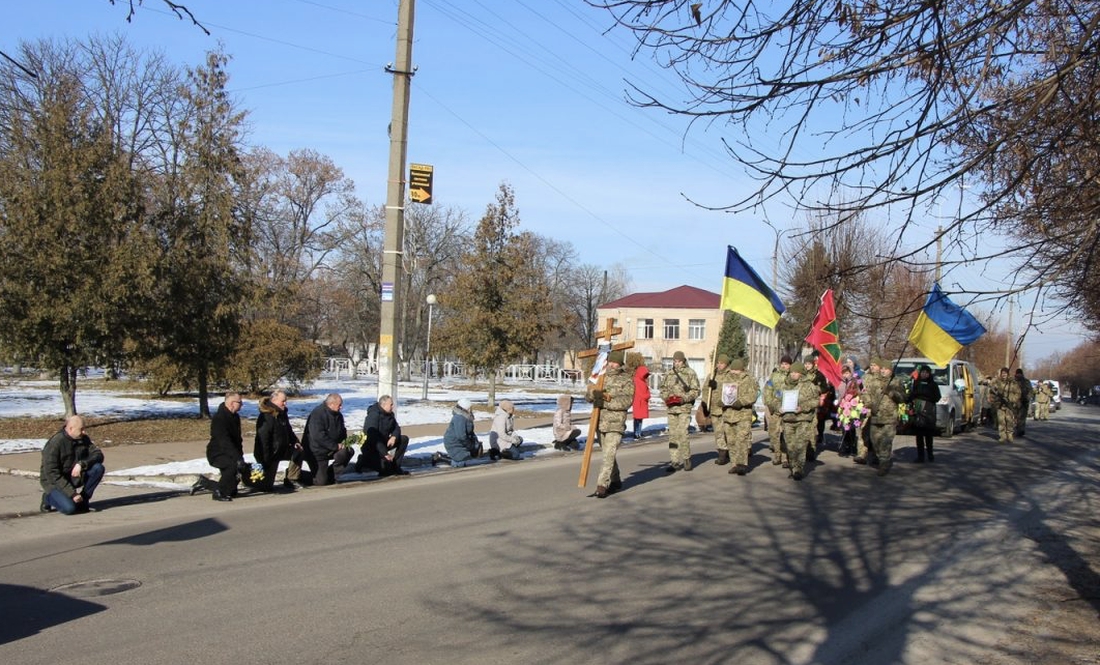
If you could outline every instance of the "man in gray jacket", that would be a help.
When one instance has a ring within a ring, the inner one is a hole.
[[[40,482],[44,492],[40,508],[43,513],[54,510],[67,515],[88,511],[91,498],[105,472],[103,454],[84,432],[84,419],[78,415],[68,417],[64,428],[50,438],[43,449]]]

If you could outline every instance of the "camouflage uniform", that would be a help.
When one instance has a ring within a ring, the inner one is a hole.
[[[604,374],[603,401],[599,416],[598,428],[602,453],[602,464],[597,483],[599,487],[615,489],[622,483],[616,458],[617,448],[621,442],[628,411],[633,404],[634,386],[632,373],[620,366],[616,368],[609,367]]]
[[[728,463],[730,447],[727,438],[726,428],[722,426],[721,419],[723,411],[721,384],[732,381],[732,375],[727,367],[726,369],[718,369],[712,379],[716,387],[712,388],[708,387],[708,392],[706,399],[708,410],[714,424],[715,444],[720,456],[716,461],[717,465]]]
[[[1013,442],[1018,408],[1021,398],[1020,386],[1014,379],[1007,376],[1007,371],[1002,370],[1002,375],[991,384],[989,392],[990,405],[995,409],[1000,443]]]
[[[667,407],[667,413],[669,436],[670,464],[669,470],[676,470],[681,468],[690,469],[690,445],[688,430],[694,403],[700,393],[700,385],[695,371],[685,364],[679,367],[674,367],[664,375],[661,386],[661,397],[667,403],[670,397],[677,396],[681,397],[681,404]]]
[[[803,477],[806,460],[806,449],[813,442],[816,413],[819,401],[819,389],[810,376],[801,374],[797,380],[792,377],[793,372],[788,374],[783,383],[784,390],[798,390],[797,412],[782,413],[783,434],[786,441],[788,458],[790,463],[792,477],[799,479]],[[799,373],[803,370],[798,368]]]
[[[780,395],[787,377],[787,371],[777,367],[772,372],[764,391],[764,402],[766,410],[766,421],[772,455],[772,464],[779,465],[782,461],[782,424],[780,410],[781,403]]]
[[[722,414],[722,428],[725,432],[726,439],[730,447],[732,467],[730,473],[744,474],[747,470],[751,447],[753,406],[760,394],[758,381],[750,372],[735,369],[728,373],[728,378],[720,387],[720,392],[724,391],[726,385],[737,385],[737,398],[732,405],[725,405]]]
[[[864,463],[873,458],[875,452],[870,442],[870,420],[865,418],[862,429],[857,435],[857,455],[853,461],[857,463]],[[881,389],[880,385],[883,380],[878,371],[868,371],[863,378],[863,389],[862,393],[864,404],[869,406],[870,396]]]
[[[892,447],[896,434],[898,415],[898,406],[906,402],[906,393],[904,385],[900,378],[880,375],[880,380],[873,383],[872,389],[868,393],[868,406],[871,412],[869,430],[871,444],[879,461],[879,475],[886,475],[891,467]]]
[[[1032,387],[1030,382],[1024,375],[1022,371],[1018,369],[1015,375],[1015,380],[1019,386],[1021,395],[1017,413],[1015,432],[1016,435],[1021,436],[1025,435],[1025,427],[1032,395]]]
[[[1049,419],[1049,410],[1052,399],[1052,390],[1050,385],[1042,381],[1038,387],[1036,394],[1036,420],[1045,421]]]

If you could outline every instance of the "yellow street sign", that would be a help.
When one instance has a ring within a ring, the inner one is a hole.
[[[424,204],[432,204],[432,191],[434,166],[425,164],[414,164],[410,164],[409,187],[409,194],[411,201]]]

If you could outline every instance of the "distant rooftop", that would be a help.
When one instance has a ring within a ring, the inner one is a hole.
[[[653,308],[670,309],[674,308],[691,309],[719,309],[721,296],[717,293],[686,285],[681,285],[670,290],[661,292],[635,293],[602,305],[599,309],[630,308]]]

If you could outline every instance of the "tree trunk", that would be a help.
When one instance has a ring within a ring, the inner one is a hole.
[[[489,382],[487,406],[488,406],[490,410],[495,409],[495,399],[497,376],[497,371],[492,369],[489,373]]]
[[[206,367],[199,368],[198,377],[199,401],[199,414],[200,418],[210,418],[210,414],[208,394],[208,371]]]
[[[65,363],[62,367],[59,373],[59,386],[65,409],[65,416],[66,420],[70,417],[77,414],[75,403],[77,369]]]

